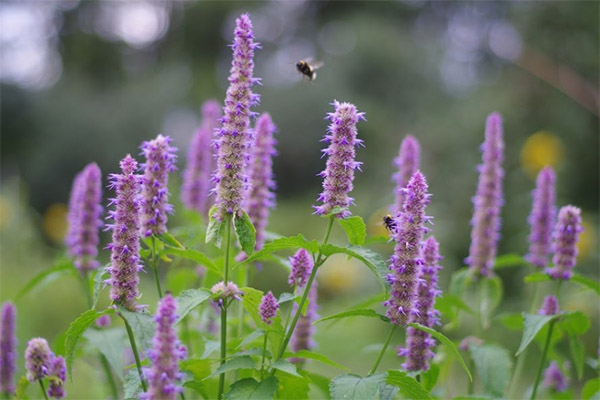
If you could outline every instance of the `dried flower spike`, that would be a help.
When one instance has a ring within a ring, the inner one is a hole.
[[[531,232],[529,238],[529,253],[525,258],[534,266],[540,268],[546,268],[551,251],[552,228],[554,228],[556,211],[555,202],[555,182],[556,178],[554,170],[549,165],[540,171],[537,177],[536,184],[536,188],[533,192],[533,206],[528,221],[531,226]]]
[[[408,135],[402,140],[398,157],[394,159],[394,163],[397,168],[397,172],[393,175],[392,179],[395,184],[395,202],[391,210],[392,214],[395,216],[402,211],[402,207],[404,202],[404,191],[410,179],[419,168],[420,150],[420,146],[418,141],[413,135]]]
[[[15,389],[14,382],[14,375],[16,371],[17,346],[16,331],[16,307],[10,302],[4,302],[2,306],[0,318],[0,393],[12,395]]]
[[[51,362],[53,358],[53,354],[50,349],[46,339],[40,338],[32,338],[27,344],[25,355],[27,375],[27,379],[31,382],[44,378],[48,373],[51,367]]]
[[[327,148],[322,150],[324,156],[327,155],[326,169],[319,174],[323,179],[323,191],[316,200],[324,204],[317,206],[313,206],[317,215],[326,215],[330,213],[338,206],[344,210],[336,216],[341,219],[349,217],[352,213],[347,209],[354,201],[348,195],[353,188],[354,170],[360,169],[362,163],[355,160],[355,146],[362,145],[363,141],[357,138],[356,124],[361,120],[365,120],[364,113],[358,112],[354,104],[334,102],[335,111],[325,118],[331,121],[327,133],[321,141],[330,144]]]
[[[269,325],[272,323],[272,320],[276,315],[279,308],[279,303],[278,305],[277,300],[270,290],[266,295],[264,295],[259,306],[259,311],[262,321]]]
[[[314,262],[312,258],[306,249],[301,248],[296,252],[294,256],[289,258],[291,266],[291,270],[288,279],[288,284],[294,286],[292,285],[296,285],[300,288],[303,288],[306,284],[314,266]]]
[[[575,266],[578,252],[576,245],[580,234],[583,230],[581,224],[581,210],[573,206],[569,205],[561,208],[558,215],[558,220],[554,232],[554,254],[553,258],[554,268],[547,268],[547,272],[553,279],[569,280],[572,275],[572,270]]]

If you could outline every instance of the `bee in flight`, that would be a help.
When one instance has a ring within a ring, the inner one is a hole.
[[[317,75],[316,72],[317,69],[323,66],[323,62],[313,62],[312,58],[308,58],[305,60],[300,60],[296,63],[296,67],[297,71],[303,75],[303,77],[307,77],[311,81],[315,80]]]
[[[392,233],[396,232],[397,226],[395,219],[389,214],[388,214],[383,217],[383,224],[387,230],[391,233]]]

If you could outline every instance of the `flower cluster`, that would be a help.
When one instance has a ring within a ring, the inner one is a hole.
[[[2,306],[0,313],[0,393],[14,394],[14,376],[16,369],[17,346],[16,331],[16,310],[15,305],[9,302],[5,302]]]
[[[213,299],[221,308],[227,300],[232,300],[230,301],[236,300],[241,301],[241,297],[243,296],[243,292],[240,290],[236,284],[230,281],[225,284],[224,281],[221,281],[212,286],[211,291],[213,294]]]
[[[561,208],[558,215],[558,220],[554,232],[554,254],[553,259],[554,267],[547,269],[547,273],[554,279],[569,280],[572,274],[571,270],[575,267],[578,251],[576,246],[580,232],[582,232],[581,219],[581,210],[573,206],[569,205]]]
[[[306,284],[314,266],[314,262],[312,258],[306,249],[301,248],[296,252],[294,256],[289,258],[291,266],[291,270],[288,279],[288,285],[296,285],[300,288],[304,287]]]
[[[66,395],[63,386],[66,379],[66,369],[64,357],[57,356],[51,351],[46,339],[40,338],[33,338],[28,342],[25,354],[25,364],[27,372],[27,379],[31,382],[48,377],[50,384],[47,392],[48,396],[54,397],[58,399],[62,398]]]
[[[335,111],[326,117],[331,123],[328,128],[328,132],[321,141],[330,144],[327,148],[322,150],[323,155],[327,155],[326,169],[319,174],[323,179],[323,190],[317,200],[324,204],[313,207],[317,215],[326,215],[338,208],[343,209],[336,216],[343,219],[348,217],[352,214],[347,208],[353,203],[353,199],[347,195],[353,189],[354,170],[360,170],[361,162],[355,161],[355,147],[360,145],[364,142],[357,138],[356,124],[361,120],[365,120],[364,113],[358,112],[354,104],[334,102]]]
[[[262,321],[269,325],[272,323],[272,320],[276,315],[279,308],[279,303],[278,305],[277,300],[270,290],[266,295],[263,296],[261,302],[259,306],[259,311]]]
[[[401,143],[398,157],[394,159],[394,163],[397,168],[397,172],[393,175],[392,179],[395,183],[395,202],[391,210],[393,216],[397,216],[402,210],[404,202],[404,191],[410,179],[419,168],[420,148],[418,140],[413,135],[407,135]]]
[[[554,170],[549,166],[542,169],[537,177],[536,184],[536,188],[533,192],[533,205],[531,213],[528,220],[531,226],[531,232],[529,238],[530,245],[528,254],[526,258],[533,266],[544,269],[547,265],[549,256],[551,252],[551,248],[552,230],[554,225],[556,209],[555,204],[555,181],[556,179]]]

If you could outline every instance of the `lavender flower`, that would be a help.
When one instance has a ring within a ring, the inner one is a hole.
[[[16,307],[10,302],[4,302],[2,306],[0,318],[0,392],[7,394],[14,394],[15,387],[14,384],[14,376],[16,369],[17,346],[16,332]]]
[[[393,215],[395,216],[400,212],[402,212],[404,200],[404,189],[407,185],[410,179],[419,168],[420,146],[416,138],[411,135],[407,135],[403,140],[401,144],[398,157],[394,161],[398,171],[393,175],[392,180],[396,183],[395,194],[395,202],[392,208]]]
[[[212,135],[218,124],[218,120],[221,116],[220,104],[215,100],[208,100],[202,106],[202,122],[200,127],[196,132],[193,137],[188,151],[186,168],[183,173],[182,198],[183,203],[187,208],[196,210],[204,216],[207,214],[209,206],[209,184],[210,176],[215,167],[212,145]]]
[[[269,325],[272,323],[272,320],[276,315],[279,308],[279,303],[278,305],[277,300],[270,290],[266,295],[264,295],[259,306],[259,310],[262,321]]]
[[[51,367],[51,362],[53,358],[53,354],[50,349],[46,339],[40,338],[33,338],[28,342],[25,354],[27,375],[27,379],[31,382],[44,378],[48,373]]]
[[[314,265],[314,261],[306,249],[301,248],[296,252],[294,256],[289,258],[291,266],[291,270],[288,279],[288,285],[296,285],[300,288],[305,286],[312,271]]]
[[[416,308],[418,309],[418,314],[411,315],[410,321],[418,323],[424,326],[432,328],[439,320],[439,311],[434,309],[435,298],[441,293],[437,288],[437,274],[441,267],[438,262],[441,258],[439,255],[439,245],[433,236],[427,239],[422,248],[424,264],[421,268],[418,276]],[[407,330],[407,348],[399,348],[398,355],[407,358],[406,362],[402,365],[405,370],[420,370],[425,371],[429,369],[429,360],[435,355],[431,349],[435,344],[435,342],[431,335],[415,328],[409,327]]]
[[[250,174],[251,188],[248,199],[248,214],[256,230],[256,250],[260,250],[264,244],[265,238],[265,234],[270,208],[274,207],[275,203],[275,191],[276,184],[273,178],[272,165],[272,157],[277,153],[274,149],[276,142],[272,135],[276,129],[268,113],[263,113],[258,119],[256,123],[255,136],[252,161],[250,168]]]
[[[50,365],[48,373],[49,378],[49,387],[47,392],[48,396],[58,399],[65,397],[64,383],[66,379],[66,367],[64,358],[62,356],[54,357],[53,355]]]
[[[168,174],[175,171],[176,153],[177,149],[170,146],[171,139],[170,137],[159,134],[155,140],[143,142],[141,148],[147,162],[142,165],[144,172],[142,191],[142,198],[141,232],[147,237],[153,235],[159,235],[166,232],[167,214],[173,212],[172,205],[168,204]]]
[[[100,217],[102,210],[100,203],[102,199],[101,184],[101,171],[96,163],[90,163],[74,179],[69,202],[68,223],[68,230],[65,241],[70,255],[74,258],[74,264],[77,269],[83,271],[96,270],[100,264],[95,259],[98,253],[99,229],[102,225]]]
[[[554,254],[553,259],[554,267],[546,270],[549,275],[555,279],[569,280],[572,275],[571,269],[576,265],[576,259],[578,252],[576,245],[578,240],[579,234],[583,230],[581,226],[581,210],[573,206],[569,205],[561,208],[558,215],[558,220],[554,232]]]
[[[427,192],[428,187],[425,178],[418,170],[410,180],[405,192],[405,199],[403,209],[396,221],[397,229],[394,233],[395,246],[394,253],[391,258],[390,273],[387,278],[391,286],[390,299],[384,303],[388,308],[386,314],[393,324],[406,324],[411,314],[415,315],[419,312],[415,305],[415,299],[417,283],[417,275],[418,269],[423,263],[420,253],[420,244],[427,229],[423,224],[432,218],[425,215],[425,208],[429,201],[430,196]]]
[[[210,289],[213,294],[213,300],[221,307],[224,301],[231,301],[236,300],[241,301],[241,296],[243,296],[243,292],[240,290],[236,284],[230,281],[226,284],[222,281],[216,284]]]
[[[503,204],[502,191],[502,181],[504,174],[502,167],[504,145],[503,141],[502,122],[501,116],[497,113],[493,113],[488,116],[486,123],[485,140],[482,146],[482,154],[483,163],[478,167],[479,177],[477,192],[473,199],[474,209],[473,217],[471,221],[472,226],[471,241],[469,256],[465,261],[475,273],[485,276],[490,276],[497,251],[497,245],[500,235],[499,231],[501,223],[500,210]]]
[[[252,134],[250,118],[257,115],[249,109],[259,103],[259,95],[252,92],[251,87],[260,81],[253,77],[254,61],[253,63],[254,50],[260,46],[254,40],[252,22],[247,14],[243,14],[236,21],[235,38],[232,46],[233,52],[233,59],[229,79],[230,84],[225,99],[224,114],[222,118],[222,128],[218,131],[215,146],[217,150],[217,169],[213,179],[215,185],[217,212],[212,216],[222,221],[228,215],[241,215],[244,199],[249,186],[247,171]]]
[[[177,318],[177,303],[171,294],[167,294],[160,300],[155,318],[156,326],[156,331],[153,340],[153,347],[149,352],[149,357],[152,361],[152,367],[144,371],[149,383],[148,390],[143,397],[143,399],[150,400],[174,400],[178,394],[183,390],[175,384],[184,376],[178,371],[178,362],[186,357],[186,348],[179,342],[174,325]]]
[[[543,383],[547,388],[552,389],[558,392],[565,391],[568,387],[568,381],[560,369],[557,362],[553,361],[545,371],[544,374],[544,379]]]
[[[541,308],[538,312],[539,315],[545,315],[547,316],[554,315],[558,314],[559,310],[558,301],[556,297],[551,295],[545,297],[543,304]]]
[[[528,220],[531,226],[531,232],[529,238],[530,245],[529,249],[529,253],[525,258],[536,267],[543,268],[547,266],[549,257],[551,250],[551,238],[552,230],[554,225],[556,209],[555,204],[555,172],[551,167],[547,166],[541,170],[537,177],[536,188],[533,192],[533,205],[531,213]]]
[[[316,281],[314,281],[309,292],[308,299],[309,303],[306,310],[306,315],[300,315],[296,326],[292,334],[290,342],[291,349],[295,352],[302,350],[310,350],[315,347],[316,344],[313,338],[315,331],[315,326],[312,324],[320,317],[317,313],[318,308],[317,295],[318,294]],[[305,359],[297,358],[293,358],[289,361],[296,363],[303,363]],[[298,309],[298,304],[294,302],[293,305],[293,313],[295,314]]]
[[[122,174],[110,174],[111,183],[108,188],[116,190],[116,198],[110,200],[110,204],[115,204],[115,210],[109,212],[109,217],[114,219],[114,224],[108,226],[113,230],[112,241],[107,247],[112,251],[111,258],[112,265],[106,270],[112,275],[108,282],[111,286],[111,298],[116,304],[121,305],[131,311],[135,311],[138,307],[135,301],[138,295],[137,286],[139,281],[138,273],[143,267],[140,263],[139,255],[140,209],[140,202],[138,197],[141,180],[141,176],[135,174],[137,162],[128,154],[120,163]]]
[[[317,206],[313,206],[317,215],[325,215],[332,212],[336,206],[345,210],[337,214],[337,218],[348,218],[352,213],[347,209],[354,201],[348,194],[353,189],[354,169],[360,170],[361,162],[355,161],[355,146],[362,145],[363,141],[357,138],[356,124],[361,120],[365,120],[364,113],[358,112],[354,104],[334,102],[335,113],[328,113],[327,117],[331,122],[328,128],[328,132],[321,141],[330,144],[327,148],[322,150],[323,155],[327,155],[326,169],[319,174],[323,179],[323,191],[316,200],[324,204]]]

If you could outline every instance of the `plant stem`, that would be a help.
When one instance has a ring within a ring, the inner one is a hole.
[[[265,334],[263,346],[263,350],[262,357],[260,374],[262,379],[264,372],[264,364],[266,356],[267,340],[268,336],[268,332],[265,333]]]
[[[154,234],[153,234],[151,239],[152,243],[152,267],[154,271],[154,275],[157,288],[159,296],[159,298],[163,298],[163,295],[160,283],[158,271],[158,260],[156,256],[156,245],[155,241],[156,241]]]
[[[291,316],[293,308],[293,302],[292,300],[288,309],[287,314],[285,319],[284,332],[287,331]],[[294,289],[292,293],[294,296],[296,292],[296,285],[294,285]]]
[[[392,327],[388,336],[375,362],[368,375],[370,375],[374,374],[378,367],[387,349],[395,331],[398,325],[392,324]]]
[[[133,354],[135,359],[136,365],[143,390],[145,393],[147,390],[147,386],[143,375],[140,358],[138,352],[137,347],[133,333],[133,332],[129,324],[125,318],[121,316],[125,324]]]
[[[473,379],[469,379],[468,386],[468,395],[472,395],[474,391],[474,383]],[[475,369],[475,367],[473,359],[470,356],[469,363],[469,370],[474,371]]]
[[[41,390],[45,399],[48,400],[48,398],[45,387],[44,386],[42,379],[40,379],[38,380],[41,388]]]
[[[556,320],[552,320],[550,323],[545,343],[542,354],[542,358],[541,358],[532,392],[530,399],[531,400],[535,399],[542,372],[544,368],[547,354],[551,340],[554,324]]]
[[[82,288],[88,304],[89,309],[92,309],[93,301],[91,295],[89,291],[88,272],[83,270],[80,274],[80,281],[82,284]],[[100,273],[102,272],[97,272]]]
[[[227,330],[227,304],[224,300],[221,309],[221,348],[220,354],[221,360],[220,365],[224,365],[226,358]],[[224,284],[227,285],[229,272],[229,259],[231,236],[231,217],[227,217],[225,221],[226,225],[226,238],[225,249],[224,272]],[[219,377],[218,399],[222,399],[223,395],[225,382],[225,373],[221,373]]]
[[[99,357],[104,370],[111,389],[112,395],[114,400],[118,400],[118,390],[112,374],[110,368],[108,361],[104,355],[100,353],[99,352]]]

